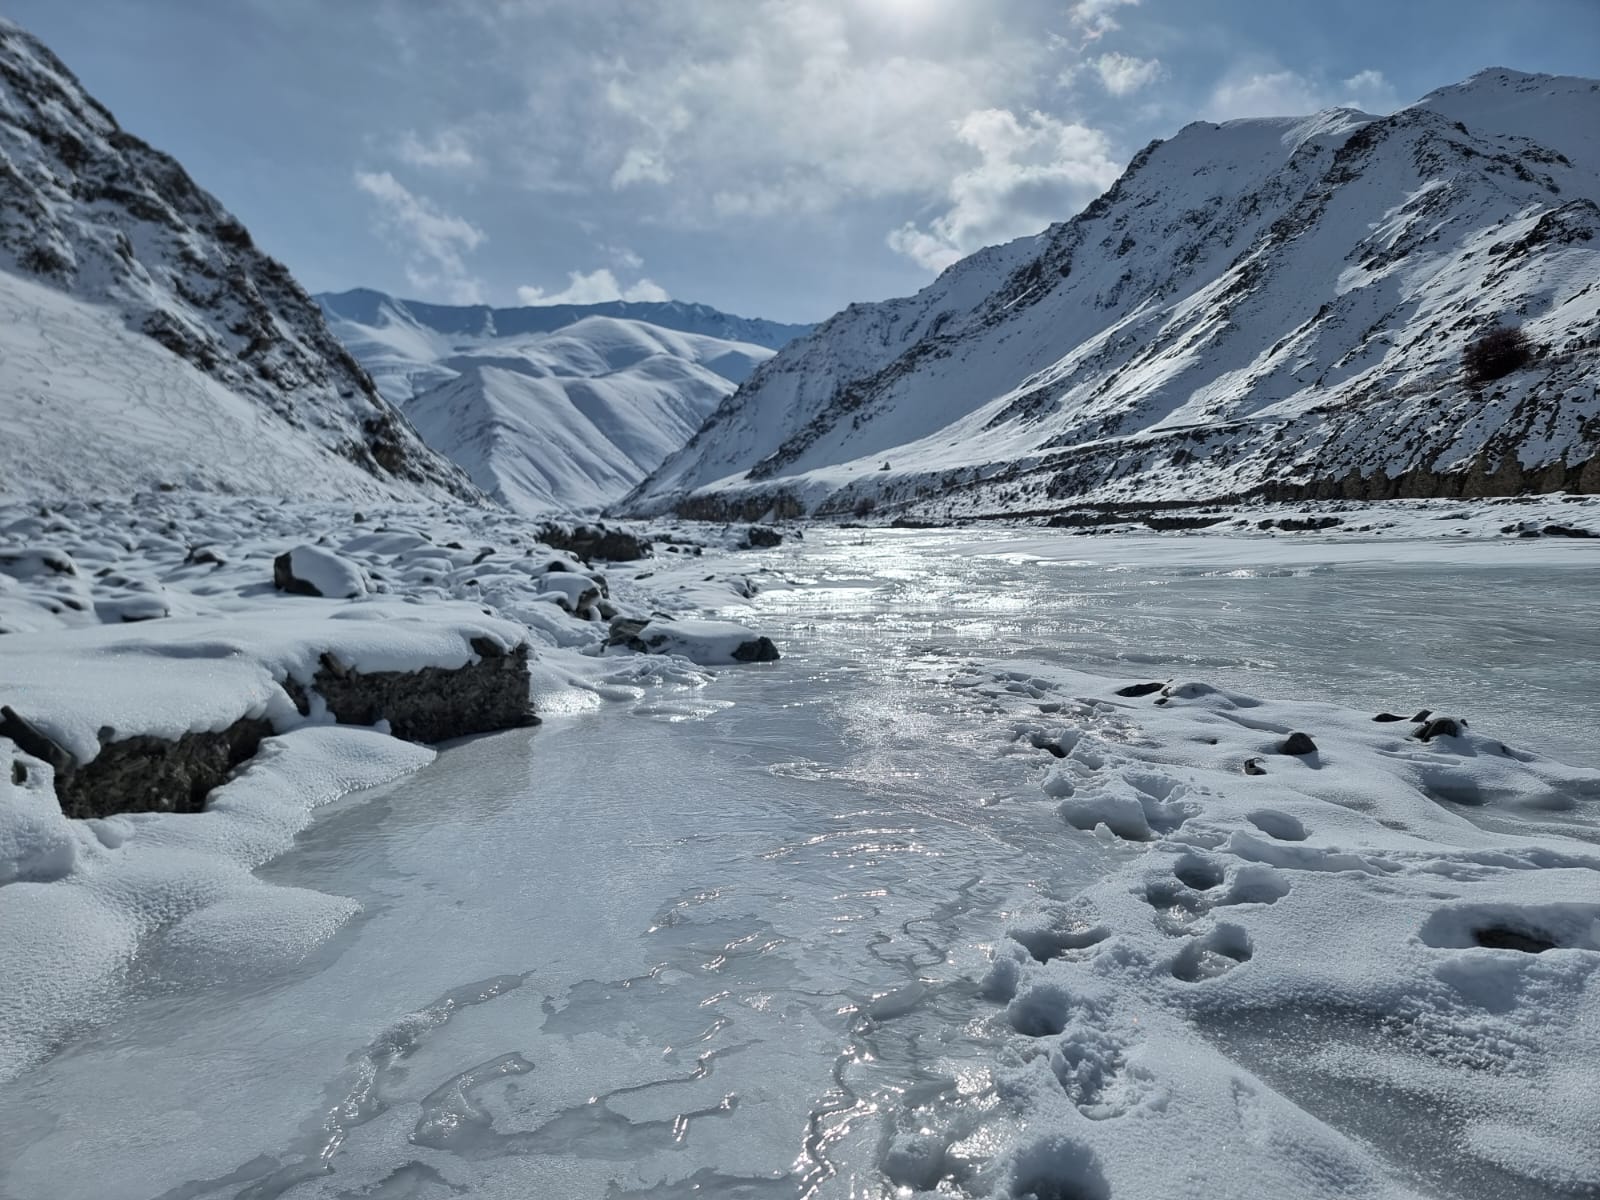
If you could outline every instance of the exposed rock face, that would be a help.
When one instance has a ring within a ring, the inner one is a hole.
[[[93,760],[80,765],[67,751],[8,707],[0,707],[0,734],[54,769],[56,794],[65,815],[76,819],[135,812],[201,812],[210,793],[256,753],[262,740],[277,731],[268,720],[245,716],[221,731],[192,732],[173,740],[142,735],[119,739],[111,728],[100,732],[101,749]],[[391,734],[403,740],[428,743],[537,724],[529,694],[529,647],[525,642],[508,652],[488,638],[474,638],[471,645],[479,660],[459,668],[428,667],[414,672],[358,672],[348,669],[331,653],[324,654],[311,686],[338,723],[368,726],[387,720]],[[312,697],[292,679],[284,685],[302,715],[310,711]]]
[[[285,427],[402,491],[476,498],[480,495],[454,465],[427,448],[405,419],[379,395],[370,378],[328,330],[320,310],[281,264],[260,251],[243,225],[191,179],[177,162],[124,130],[48,49],[15,25],[0,18],[0,268],[37,279],[86,301],[112,306],[127,328],[154,341],[259,408],[264,422]]]
[[[472,645],[480,660],[459,669],[428,667],[415,672],[352,672],[330,654],[325,654],[312,685],[340,723],[371,725],[386,719],[393,735],[407,741],[433,743],[470,735],[526,726],[537,723],[529,696],[529,647],[525,642],[508,653],[488,639],[474,638]]]
[[[748,530],[743,540],[741,549],[757,549],[774,548],[782,544],[783,536],[779,531],[766,526],[752,525]]]
[[[232,771],[255,754],[262,740],[274,731],[266,720],[243,718],[220,732],[189,733],[174,741],[146,736],[106,741],[109,730],[102,732],[102,749],[91,763],[56,774],[56,793],[64,814],[73,818],[100,817],[133,812],[201,812],[211,790],[227,780]]]
[[[539,528],[537,536],[545,544],[588,561],[603,560],[616,562],[631,561],[649,557],[653,551],[651,541],[627,529],[599,524],[566,525],[547,523]]]

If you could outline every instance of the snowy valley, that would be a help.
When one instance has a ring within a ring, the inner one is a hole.
[[[497,309],[423,304],[360,290],[317,297],[334,333],[371,374],[380,392],[407,415],[429,445],[466,469],[473,481],[496,500],[518,512],[597,511],[622,497],[691,437],[714,409],[773,352],[809,328],[736,318],[702,306],[667,302]]]
[[[512,1200],[1172,1200],[1556,1200],[1600,1194],[1600,762],[1592,691],[1599,650],[1600,83],[1492,69],[1395,112],[1198,123],[1138,154],[1116,186],[1070,221],[958,261],[915,297],[850,307],[814,329],[673,301],[506,307],[431,304],[364,289],[312,295],[173,160],[126,133],[40,41],[0,19],[0,1196],[8,1200]],[[1466,379],[1462,350],[1501,322],[1526,331],[1530,355],[1494,379]]]

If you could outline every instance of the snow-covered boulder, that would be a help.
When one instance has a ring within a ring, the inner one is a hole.
[[[561,571],[548,573],[536,583],[541,598],[547,596],[565,610],[576,615],[589,617],[593,607],[602,599],[602,590],[599,584],[587,575],[573,572]]]
[[[671,620],[657,619],[627,632],[618,643],[640,652],[679,655],[701,665],[718,665],[777,661],[781,656],[771,639],[734,622],[695,619]]]
[[[365,573],[358,564],[324,548],[302,544],[276,557],[274,561],[274,583],[278,590],[294,594],[333,598],[352,598],[366,594],[372,589]]]

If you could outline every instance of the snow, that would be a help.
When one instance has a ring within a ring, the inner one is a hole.
[[[38,282],[0,270],[0,360],[5,364],[6,386],[0,402],[6,437],[0,439],[0,494],[11,496],[127,495],[161,485],[271,495],[381,497],[389,490],[353,463],[321,449],[274,414],[266,412],[144,336],[122,330],[116,310],[75,299]]]
[[[432,766],[314,822],[256,878],[241,866],[280,852],[314,803],[385,768],[389,738],[318,725],[290,732],[201,815],[68,824],[36,798],[15,825],[38,882],[8,884],[52,930],[77,922],[58,945],[6,925],[7,962],[61,962],[19,994],[14,1041],[60,1036],[47,1012],[72,1011],[75,1048],[15,1074],[0,1105],[8,1190],[21,1198],[110,1178],[106,1196],[148,1196],[192,1180],[198,1197],[302,1178],[310,1196],[423,1180],[480,1194],[606,1195],[618,1187],[693,1186],[706,1195],[746,1195],[753,1179],[831,1197],[903,1188],[956,1196],[1228,1194],[1240,1177],[1267,1195],[1560,1195],[1594,1186],[1595,967],[1600,964],[1595,832],[1600,766],[1568,767],[1538,748],[1559,733],[1585,738],[1585,684],[1564,668],[1592,642],[1591,564],[1578,540],[1450,537],[1456,525],[1418,515],[1407,541],[1318,534],[1087,536],[1035,531],[811,531],[770,552],[737,552],[738,530],[675,529],[705,549],[610,569],[613,600],[636,611],[698,597],[714,615],[665,622],[708,637],[727,620],[780,637],[783,661],[711,676],[680,658],[598,651],[604,628],[540,603],[578,642],[543,649],[534,676],[546,726],[445,751]],[[279,519],[285,528],[319,530],[388,585],[412,588],[456,557],[481,581],[512,574],[505,518],[468,528],[413,509],[370,514],[357,531],[310,507]],[[53,542],[83,570],[122,516]],[[176,1160],[157,1125],[181,1104],[203,1134]],[[1419,740],[1417,700],[1465,718],[1461,733]],[[400,600],[381,592],[352,602],[280,597],[273,605],[352,613]],[[242,578],[269,565],[250,534],[222,547]],[[153,524],[240,519],[194,516],[172,497]],[[116,979],[129,965],[154,988],[129,1002]],[[1541,595],[1551,610],[1525,629],[1506,618]],[[199,599],[229,607],[266,602],[228,589]],[[1309,733],[1315,753],[1281,753],[1292,731]],[[64,1159],[84,1120],[104,1132]],[[524,544],[531,571],[559,556]]]
[[[336,599],[351,599],[368,593],[371,589],[370,582],[358,565],[321,547],[302,545],[288,551],[289,560],[288,564],[291,578],[313,588],[318,596]]]

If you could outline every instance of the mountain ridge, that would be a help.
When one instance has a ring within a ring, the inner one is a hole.
[[[481,499],[459,470],[428,448],[327,329],[319,311],[283,265],[260,251],[240,221],[193,181],[178,162],[125,130],[48,48],[14,23],[0,19],[0,268],[9,312],[77,311],[32,291],[41,283],[70,301],[112,311],[115,324],[141,336],[255,408],[239,411],[179,368],[136,350],[142,371],[184,391],[191,421],[227,407],[229,428],[244,422],[304,468],[326,454],[323,486],[374,495]],[[121,488],[181,475],[197,486],[228,488],[237,469],[226,438],[203,448],[218,460],[209,466],[194,444],[161,446],[153,419],[143,429],[147,470],[126,454],[104,486]],[[30,466],[60,467],[21,447],[10,457],[7,486],[27,484]],[[46,425],[21,412],[16,425],[31,437],[51,434]],[[95,480],[96,456],[79,454],[85,484]],[[94,320],[66,317],[74,329],[93,341]],[[45,389],[51,380],[29,379],[23,389]],[[262,487],[269,476],[253,471],[246,482]],[[83,349],[90,358],[107,352],[108,343]],[[154,388],[148,395],[158,409],[164,392]],[[58,439],[50,442],[59,455],[70,448]],[[65,370],[54,386],[71,388]],[[365,479],[344,471],[347,462]]]
[[[769,345],[737,338],[742,333],[782,345],[793,327],[725,314],[705,306],[676,302],[524,307],[454,306],[402,300],[368,289],[318,297],[332,330],[368,370],[387,399],[402,408],[430,446],[459,463],[482,490],[517,511],[537,515],[559,510],[595,511],[622,496],[695,432],[707,414],[774,351]]]
[[[1600,82],[1489,69],[1384,118],[1339,108],[1305,117],[1195,123],[1141,151],[1110,190],[1069,221],[961,260],[915,296],[845,309],[769,361],[713,414],[702,431],[618,506],[622,512],[695,515],[835,514],[875,503],[917,518],[1050,509],[1075,503],[1184,502],[1298,489],[1381,497],[1470,487],[1593,489],[1600,405],[1581,367],[1597,338],[1594,235],[1600,207]],[[1546,349],[1529,370],[1486,389],[1467,388],[1458,371],[1464,341],[1509,315]]]

